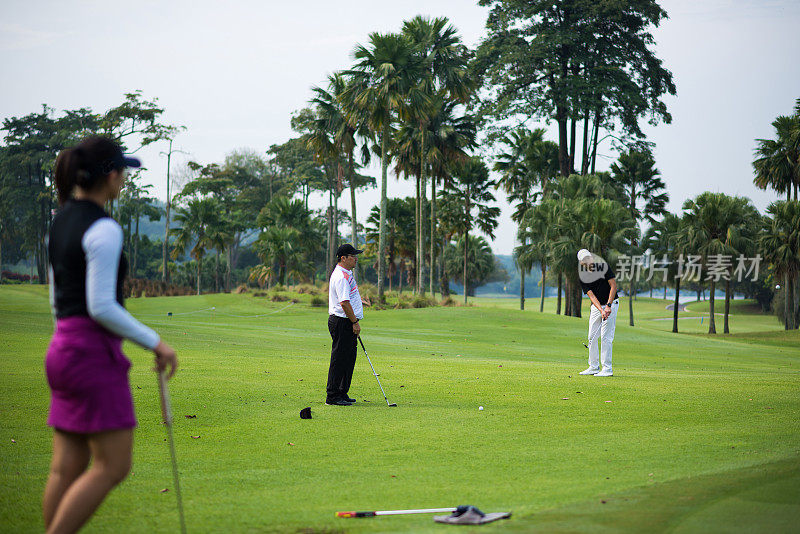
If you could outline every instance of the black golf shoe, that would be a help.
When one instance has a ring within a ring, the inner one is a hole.
[[[327,399],[325,403],[326,405],[333,406],[351,406],[352,402],[347,401],[349,400],[341,399]]]
[[[350,396],[345,395],[342,399],[346,401],[351,403],[355,403],[356,401],[356,399],[354,398],[348,397]]]

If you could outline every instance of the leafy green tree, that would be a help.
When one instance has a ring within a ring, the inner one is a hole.
[[[777,192],[787,194],[787,200],[791,199],[792,189],[794,193],[794,200],[798,201],[798,188],[800,184],[800,98],[798,98],[794,108],[794,114],[790,116],[780,116],[771,124],[775,129],[776,139],[759,139],[756,154],[757,158],[752,162],[756,175],[754,179],[755,185],[761,189],[772,188]]]
[[[636,223],[645,220],[652,224],[657,216],[666,214],[665,206],[669,202],[669,197],[665,190],[665,184],[660,177],[660,172],[655,167],[655,162],[650,152],[632,150],[621,154],[617,162],[611,164],[612,184],[617,188],[619,196],[623,199]],[[634,327],[633,297],[635,290],[635,277],[631,277],[629,289],[629,325]],[[630,256],[636,256],[639,249],[638,234],[633,237],[630,244]]]
[[[798,315],[800,311],[797,306],[797,282],[800,271],[800,200],[773,202],[767,209],[768,215],[765,220],[765,231],[760,237],[760,247],[765,259],[772,265],[776,277],[783,280],[784,288],[784,321],[785,329],[797,329],[800,323]]]
[[[675,93],[672,77],[652,50],[653,38],[649,28],[657,27],[667,14],[654,0],[634,0],[624,3],[586,2],[582,0],[480,0],[479,4],[490,8],[487,26],[489,33],[478,48],[474,69],[486,80],[488,88],[484,97],[483,114],[500,122],[495,133],[502,133],[503,121],[510,117],[539,117],[547,120],[554,119],[558,125],[559,165],[562,177],[574,172],[577,121],[583,120],[584,158],[582,173],[588,172],[589,145],[593,147],[590,158],[595,159],[600,126],[610,131],[616,122],[628,136],[643,137],[639,124],[641,118],[648,117],[651,123],[672,120],[660,96]]]
[[[269,157],[268,163],[272,168],[272,174],[279,183],[285,183],[289,193],[299,192],[303,199],[304,205],[308,208],[308,199],[312,191],[316,189],[325,189],[325,177],[322,169],[312,152],[308,147],[308,133],[297,137],[293,138],[280,145],[274,143],[267,152]],[[269,184],[271,192],[273,184]]]

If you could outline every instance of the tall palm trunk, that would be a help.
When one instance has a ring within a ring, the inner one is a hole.
[[[202,256],[198,256],[197,261],[197,296],[201,295],[201,274],[202,260]]]
[[[632,275],[630,284],[629,295],[629,325],[634,327],[633,297],[634,295],[634,276]]]
[[[131,271],[131,275],[134,279],[136,276],[137,263],[138,257],[139,235],[139,228],[140,216],[138,211],[136,215],[135,234],[135,239],[133,249],[132,267]]]
[[[228,244],[228,246],[226,249],[227,261],[225,277],[225,293],[230,292],[231,278],[231,272],[232,244]]]
[[[562,279],[563,273],[559,272],[558,276],[558,280],[557,303],[557,309],[556,311],[557,315],[561,315],[562,297]]]
[[[415,266],[415,274],[416,282],[414,290],[419,295],[422,283],[420,275],[421,273],[421,260],[420,262],[422,248],[421,239],[421,228],[422,224],[421,217],[421,195],[420,191],[421,185],[421,180],[418,175],[416,178],[416,186],[415,195],[416,199],[415,208],[415,227],[416,249],[415,253],[416,257]]]
[[[522,262],[518,260],[517,262],[520,275],[520,310],[524,312],[525,302],[525,270],[524,266]],[[523,238],[522,243],[523,250],[526,245],[526,238]]]
[[[425,135],[424,127],[420,133],[420,161],[419,178],[417,186],[417,206],[418,218],[417,253],[418,257],[417,262],[417,290],[418,294],[422,294],[424,285],[423,279],[424,267],[424,225],[422,224],[423,204],[422,198],[425,185],[425,147],[424,143]]]
[[[219,264],[220,254],[219,250],[216,251],[215,260],[215,293],[219,293],[220,289],[219,276]]]
[[[351,149],[348,156],[350,193],[351,209],[351,242],[354,247],[358,249],[357,221],[356,216],[356,199],[354,177],[353,150]],[[353,273],[357,274],[357,264],[353,269]]]
[[[565,297],[565,316],[572,316],[572,306],[571,289],[571,285],[569,279],[565,277],[565,291],[564,289]]]
[[[386,270],[385,252],[386,232],[386,218],[388,206],[387,195],[387,141],[389,134],[389,122],[387,120],[384,126],[381,141],[381,176],[379,234],[378,253],[378,300],[381,305],[385,303],[384,289]]]
[[[678,320],[679,306],[680,284],[680,276],[675,279],[676,288],[675,286],[675,295],[673,315],[673,322],[672,333],[678,333]]]
[[[709,327],[708,334],[716,334],[715,319],[715,282],[712,277],[710,283],[709,306],[710,319],[709,323]]]
[[[466,305],[468,302],[468,291],[467,268],[468,246],[468,239],[469,235],[468,232],[465,232],[464,237],[464,251],[463,274],[464,296],[464,304]],[[466,212],[469,213],[469,211]]]
[[[797,328],[795,309],[795,281],[791,276],[787,274],[786,281],[785,302],[787,303],[786,314],[787,320],[786,325],[787,329],[792,330]]]
[[[424,208],[426,201],[426,178],[423,176],[420,189],[421,193],[420,208],[420,258],[419,262],[420,268],[420,276],[419,280],[420,290],[420,294],[424,296],[426,292],[425,281],[426,273],[425,240],[426,242],[425,227],[423,223]]]
[[[728,277],[725,284],[725,298],[724,321],[724,329],[723,334],[730,334],[729,325],[730,299],[731,295],[730,286],[730,278]]]
[[[450,294],[449,279],[446,272],[444,268],[444,262],[443,260],[444,250],[447,244],[447,238],[443,237],[442,240],[442,251],[443,253],[439,263],[440,281],[440,290],[442,298],[449,297]]]
[[[436,178],[434,175],[431,179],[431,194],[430,217],[430,254],[431,274],[429,282],[431,295],[434,295],[434,281],[433,270],[435,263],[435,248],[434,244],[435,228],[435,221],[436,223],[435,215],[436,193]],[[444,288],[440,288],[443,297]]]
[[[542,313],[544,304],[546,289],[546,282],[547,266],[546,262],[542,262],[542,286],[540,304],[540,313]]]

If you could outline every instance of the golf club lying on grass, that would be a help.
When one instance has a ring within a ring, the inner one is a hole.
[[[382,393],[388,406],[393,407],[397,407],[397,403],[389,403],[388,399],[386,396],[374,367],[371,362],[360,336],[358,336],[358,340],[361,345],[365,355],[367,358],[373,373],[378,383]]]
[[[434,516],[434,521],[442,523],[453,524],[482,524],[511,517],[511,512],[489,513],[484,513],[476,507],[469,505],[462,505],[457,507],[425,509],[395,510],[382,511],[340,512],[336,512],[336,517],[345,518],[358,518],[388,515],[423,514],[430,513],[446,513],[451,512],[450,516]]]
[[[181,532],[185,534],[186,532],[180,487],[178,469],[172,429],[173,420],[170,400],[166,380],[166,372],[158,372],[158,378],[161,402],[162,416],[167,429],[168,440],[170,449],[174,484],[179,514]]]

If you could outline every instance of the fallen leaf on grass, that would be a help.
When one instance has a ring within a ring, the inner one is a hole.
[[[607,501],[605,500],[601,500],[602,505],[603,504],[606,504]]]
[[[195,419],[198,417],[195,415],[185,415],[185,418],[190,419]]]
[[[164,488],[159,491],[161,493],[165,493],[169,491],[169,489],[168,488]]]
[[[198,435],[196,436],[191,436],[192,439],[198,439],[202,436]]]
[[[561,398],[561,400],[569,400],[569,399],[568,397],[565,397]]]
[[[396,475],[391,475],[392,478],[396,478]]]
[[[287,445],[292,446],[294,446],[294,443],[288,442]]]
[[[15,439],[11,439],[11,443],[17,443]]]
[[[607,400],[603,402],[607,403],[611,403],[613,401],[609,400]]]
[[[655,475],[653,473],[649,473],[648,476],[651,477]]]

